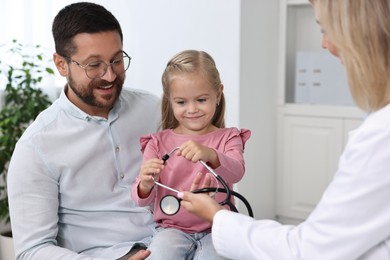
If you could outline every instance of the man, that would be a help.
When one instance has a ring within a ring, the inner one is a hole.
[[[159,100],[154,96],[141,91],[122,89],[125,77],[131,59],[123,49],[123,36],[119,22],[108,10],[97,4],[83,2],[68,5],[59,12],[54,20],[52,28],[56,51],[53,57],[59,73],[68,80],[60,97],[46,110],[41,113],[20,139],[16,146],[9,168],[8,180],[10,211],[15,250],[17,259],[144,259],[151,253],[144,249],[154,231],[152,214],[148,209],[135,206],[130,196],[131,187],[138,173],[142,157],[139,146],[139,136],[157,131],[160,112]]]

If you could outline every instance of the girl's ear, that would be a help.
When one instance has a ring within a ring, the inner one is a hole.
[[[57,53],[54,53],[53,56],[53,60],[56,67],[60,74],[60,75],[65,77],[68,76],[68,64],[65,58]]]
[[[217,94],[217,105],[219,105],[222,95],[224,86],[223,86],[222,82],[218,87]]]

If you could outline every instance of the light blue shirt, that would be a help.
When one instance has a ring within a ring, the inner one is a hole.
[[[17,144],[9,167],[8,182],[8,189],[13,237],[17,259],[115,259],[127,253],[135,242],[148,243],[154,231],[153,217],[149,209],[136,206],[130,196],[131,187],[138,173],[142,159],[139,141],[139,136],[157,131],[160,115],[160,103],[158,98],[150,94],[136,90],[123,89],[121,96],[109,114],[108,119],[90,116],[71,103],[63,92],[58,100],[38,116],[34,123],[27,129]]]

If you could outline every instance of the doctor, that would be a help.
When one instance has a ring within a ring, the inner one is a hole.
[[[338,169],[333,179],[316,208],[306,221],[297,226],[282,225],[272,220],[258,220],[222,209],[218,204],[205,194],[194,194],[184,191],[182,204],[187,210],[213,223],[212,230],[212,239],[217,252],[223,256],[234,259],[379,259],[390,259],[390,84],[390,2],[386,0],[312,0],[311,2],[315,10],[317,21],[322,28],[323,33],[322,46],[341,59],[345,67],[349,82],[351,93],[357,106],[369,113],[360,127],[350,133],[348,142],[340,159]]]

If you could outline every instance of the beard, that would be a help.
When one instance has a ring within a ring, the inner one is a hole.
[[[125,76],[121,75],[117,76],[113,82],[109,82],[105,80],[99,79],[94,79],[85,87],[78,85],[73,78],[71,73],[68,78],[68,85],[79,99],[84,103],[88,105],[93,107],[111,109],[119,97],[123,87]],[[94,94],[94,90],[101,88],[112,84],[112,88],[115,88],[114,94],[108,94],[104,95],[99,98]]]

